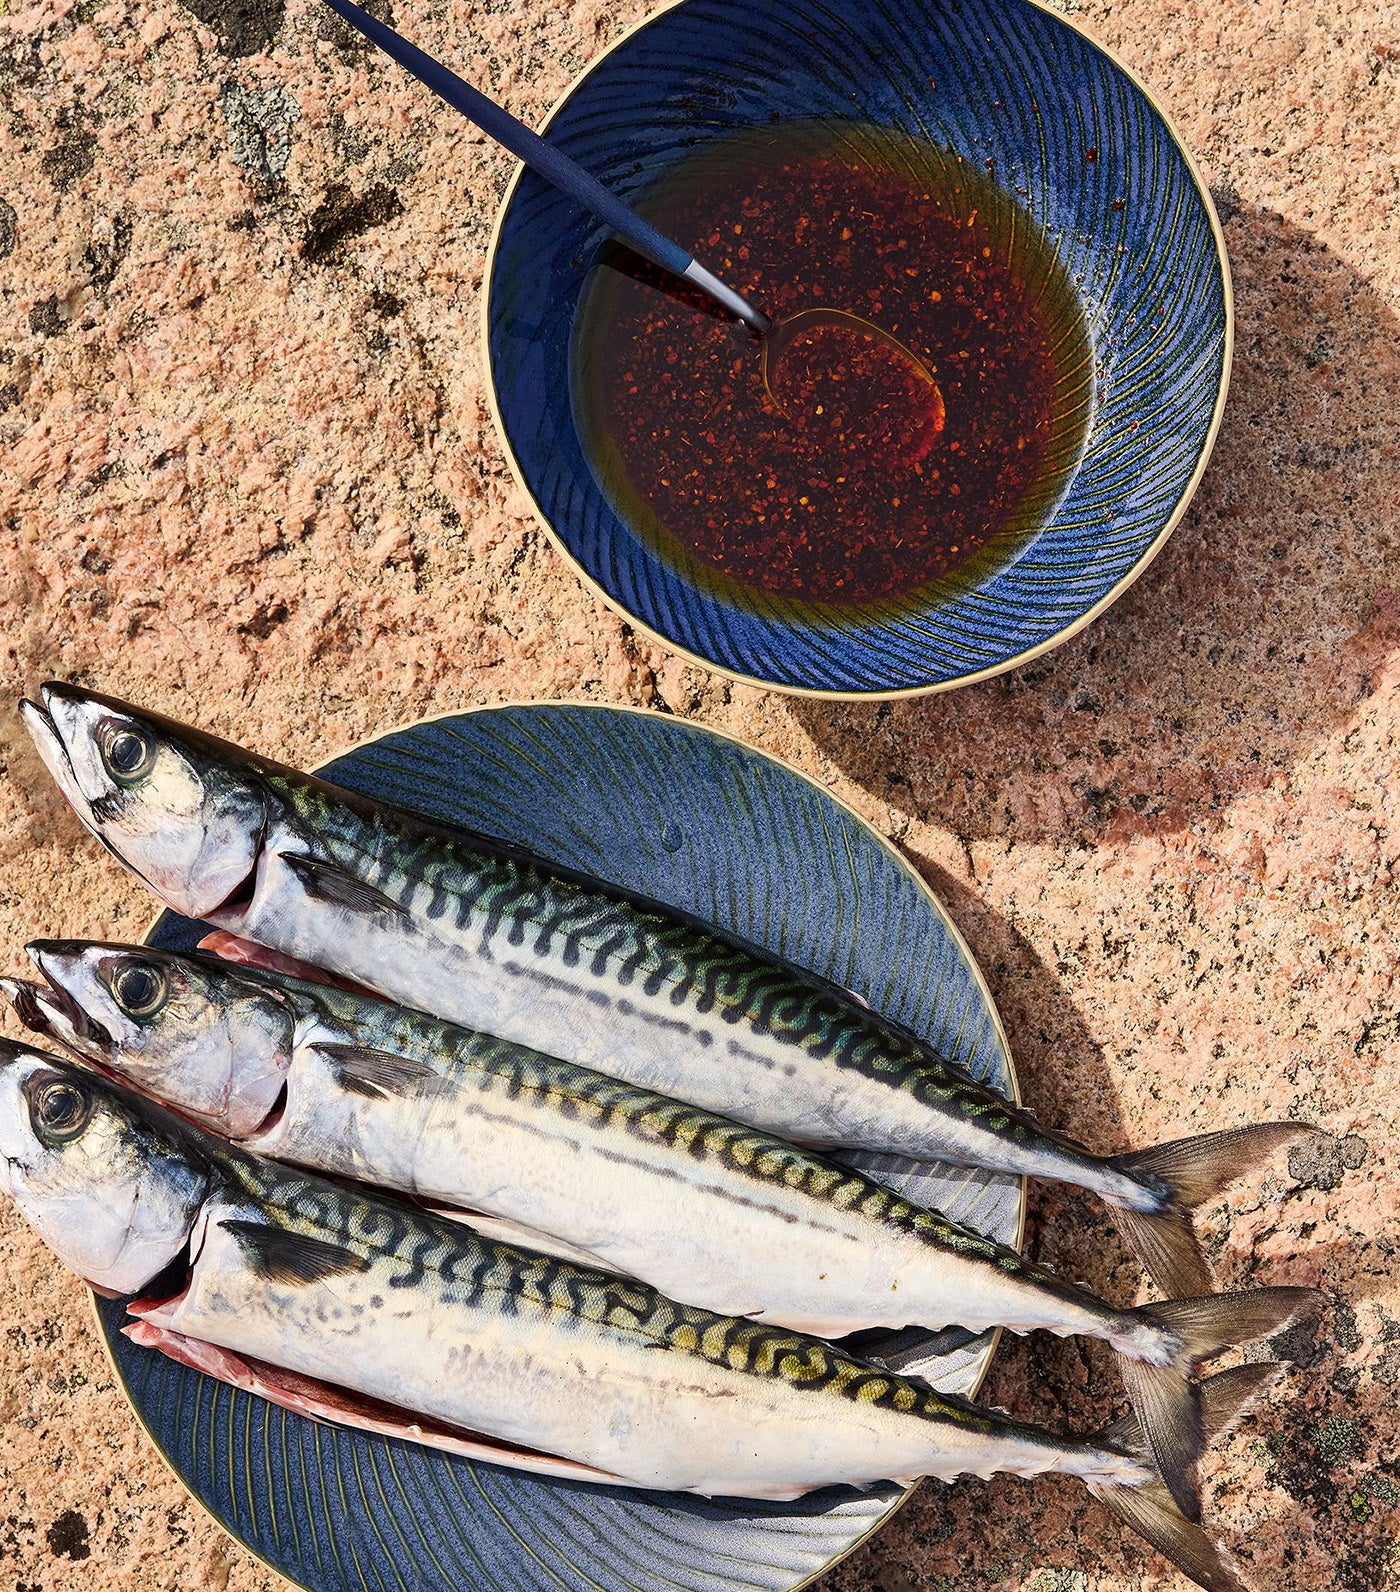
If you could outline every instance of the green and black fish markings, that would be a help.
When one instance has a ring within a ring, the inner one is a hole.
[[[85,823],[169,905],[235,934],[347,976],[413,1006],[809,1145],[868,1149],[1070,1181],[1100,1194],[1165,1292],[1190,1295],[1208,1290],[1210,1273],[1189,1224],[1189,1209],[1307,1130],[1295,1124],[1268,1125],[1103,1159],[1033,1121],[919,1040],[868,1010],[855,996],[709,925],[480,835],[449,830],[371,802],[114,699],[53,682],[21,710],[44,760]]]
[[[489,1240],[368,1198],[353,1202],[332,1186],[284,1175],[237,1157],[221,1168],[231,1203],[266,1210],[262,1220],[222,1217],[218,1224],[237,1239],[257,1276],[296,1286],[369,1270],[373,1259],[381,1261],[377,1273],[389,1290],[426,1292],[428,1300],[555,1319],[566,1332],[597,1328],[722,1369],[783,1382],[809,1393],[827,1392],[858,1403],[880,1405],[931,1420],[948,1419],[972,1432],[995,1433],[998,1419],[963,1399],[942,1394],[917,1378],[900,1377],[855,1359],[835,1346],[803,1335],[678,1304],[638,1283]]]
[[[837,1336],[876,1325],[1041,1326],[1108,1336],[1127,1352],[1160,1353],[1157,1334],[1006,1248],[846,1168],[756,1129],[556,1058],[357,993],[260,970],[140,947],[36,940],[28,949],[50,987],[0,980],[30,1024],[165,1102],[253,1148],[287,1161],[515,1221],[696,1304]],[[255,1099],[266,1117],[242,1112]]]

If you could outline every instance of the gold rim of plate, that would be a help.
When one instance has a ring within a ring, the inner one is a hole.
[[[319,775],[331,762],[399,733],[451,719],[509,708],[568,707],[604,712],[625,712],[641,717],[682,723],[767,759],[802,780],[855,820],[913,881],[964,958],[983,997],[1006,1062],[1012,1103],[1022,1105],[1020,1084],[1012,1051],[996,1004],[979,963],[950,914],[909,859],[853,807],[800,768],[735,735],[699,723],[629,704],[608,704],[572,699],[530,698],[492,704],[484,704],[402,722],[392,728],[360,739],[308,770]],[[316,1592],[313,1588],[286,1575],[225,1525],[198,1495],[155,1438],[118,1367],[98,1310],[98,1294],[88,1289],[88,1307],[98,1342],[114,1381],[155,1454],[199,1510],[223,1536],[228,1537],[268,1572],[302,1592]],[[817,1571],[793,1585],[789,1592],[799,1592],[860,1548],[904,1507],[921,1481],[906,1487],[890,1509]],[[979,1394],[994,1360],[1004,1329],[997,1327],[971,1395]],[[1020,1251],[1027,1221],[1026,1179],[1021,1177],[1017,1229],[1010,1245]],[[141,943],[148,943],[165,911],[148,921]]]
[[[1089,42],[1138,89],[1161,120],[1182,157],[1205,208],[1221,272],[1224,303],[1224,330],[1221,377],[1212,416],[1197,466],[1162,529],[1131,569],[1092,607],[1053,636],[997,664],[946,681],[888,690],[844,691],[781,684],[731,669],[688,649],[660,633],[614,598],[579,562],[552,525],[523,475],[500,412],[489,344],[490,287],[502,225],[526,166],[516,161],[492,226],[483,268],[480,309],[481,343],[489,407],[495,430],[514,481],[530,502],[533,515],[555,548],[583,585],[630,625],[659,646],[698,667],[739,684],[809,699],[852,702],[897,700],[941,693],[991,679],[1045,654],[1074,637],[1116,601],[1151,565],[1186,513],[1209,464],[1223,418],[1230,383],[1235,333],[1233,286],[1223,228],[1198,162],[1161,100],[1134,69],[1084,27],[1046,0],[1021,0]],[[571,96],[611,54],[658,17],[689,2],[667,0],[625,30],[575,75],[537,128],[542,135]]]

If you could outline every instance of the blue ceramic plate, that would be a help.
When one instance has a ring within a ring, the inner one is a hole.
[[[360,747],[324,768],[326,776],[365,794],[484,831],[704,916],[845,984],[1009,1094],[1015,1087],[1004,1037],[984,983],[958,933],[912,870],[867,826],[796,772],[731,740],[662,715],[553,704],[495,709],[421,724]],[[124,1306],[98,1300],[99,1317],[120,1379],[150,1437],[193,1494],[230,1533],[286,1577],[317,1592],[746,1592],[787,1592],[838,1560],[900,1504],[901,1491],[832,1490],[783,1505],[618,1490],[538,1478],[312,1422],[180,1366],[120,1335]],[[1023,1207],[1020,1180],[871,1160],[875,1175],[1009,1243],[1018,1241]],[[947,1390],[976,1391],[996,1342],[989,1333],[921,1361],[920,1368]],[[200,928],[167,913],[150,938],[169,948],[190,948]]]
[[[619,520],[583,454],[571,403],[571,335],[581,289],[607,234],[599,224],[528,171],[508,191],[488,261],[485,328],[493,403],[509,459],[552,537],[589,585],[663,644],[728,673],[791,691],[862,696],[942,689],[1001,671],[1067,637],[1110,603],[1144,567],[1180,518],[1204,468],[1224,402],[1231,335],[1231,304],[1223,237],[1194,163],[1147,92],[1124,68],[1060,17],[1027,0],[681,0],[620,40],[578,80],[548,120],[549,138],[626,198],[635,199],[659,173],[703,144],[773,119],[855,121],[897,130],[992,172],[1032,227],[1042,230],[1079,295],[1093,354],[1093,409],[1082,461],[1012,562],[983,573],[969,589],[930,592],[900,613],[838,618],[756,612],[686,579]]]

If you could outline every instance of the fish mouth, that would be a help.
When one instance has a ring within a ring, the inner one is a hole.
[[[0,1094],[4,1095],[0,1102],[0,1194],[17,1199],[26,1177],[32,1173],[32,1159],[35,1143],[25,1104],[27,1084],[39,1072],[52,1072],[61,1065],[57,1059],[21,1042],[0,1038]]]
[[[129,1082],[108,1065],[99,1048],[88,1049],[85,1042],[75,1037],[75,1027],[61,1010],[57,999],[42,986],[18,979],[4,978],[0,980],[0,991],[9,997],[18,1016],[33,1031],[60,1044],[70,1063],[77,1063],[80,1068],[112,1083],[123,1085]],[[32,1049],[3,1040],[0,1045],[0,1067],[23,1058],[52,1060]],[[89,1021],[88,1027],[101,1027]]]
[[[18,708],[21,719],[47,770],[85,825],[101,839],[90,818],[89,801],[79,786],[66,741],[59,731],[48,704],[55,687],[53,683],[47,683],[41,688],[42,704],[26,697],[20,699]]]
[[[57,980],[45,961],[45,957],[72,949],[64,942],[32,942],[25,947],[27,952],[46,981],[44,985],[25,980],[10,978],[0,979],[0,991],[7,995],[21,1021],[32,1030],[54,1039],[79,1055],[100,1061],[113,1045],[113,1037],[107,1028],[89,1014]]]
[[[48,1063],[52,1060],[23,1042],[0,1037],[0,1070],[23,1061],[34,1061]],[[19,981],[0,980],[7,994],[11,984]]]

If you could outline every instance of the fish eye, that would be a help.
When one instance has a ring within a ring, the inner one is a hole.
[[[77,1136],[87,1124],[92,1110],[92,1099],[88,1092],[77,1084],[60,1078],[46,1083],[35,1092],[32,1108],[35,1128],[51,1142],[65,1142]]]
[[[128,961],[121,965],[111,979],[112,992],[124,1011],[135,1017],[151,1015],[163,1005],[168,997],[168,981],[160,969],[144,961]]]
[[[149,737],[136,727],[125,725],[115,729],[107,738],[104,749],[104,759],[112,775],[120,780],[128,782],[139,778],[148,772],[154,760],[154,747]]]

